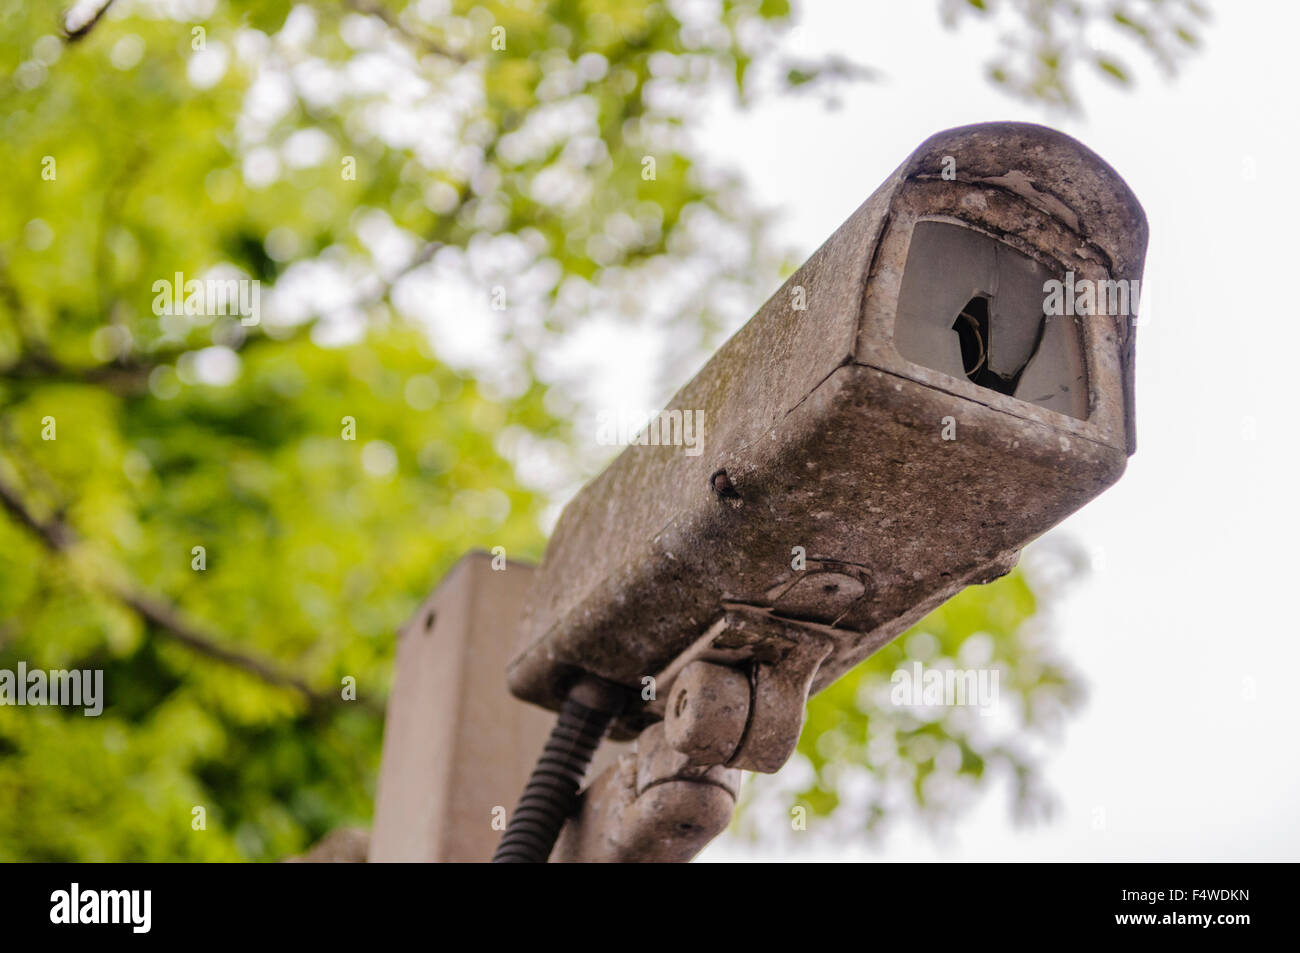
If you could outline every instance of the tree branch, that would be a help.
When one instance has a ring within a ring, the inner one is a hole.
[[[168,347],[95,365],[68,365],[56,360],[42,349],[30,349],[0,369],[0,379],[43,382],[56,381],[97,385],[119,394],[141,393],[145,390],[150,373],[159,366],[173,362],[183,355],[206,346],[195,343]],[[439,241],[427,241],[411,259],[387,277],[380,276],[378,286],[372,291],[360,293],[339,307],[359,308],[390,301],[391,288],[401,279],[429,262],[444,243]],[[231,350],[242,353],[253,346],[291,341],[309,332],[316,321],[314,317],[294,327],[286,335],[274,337],[262,331],[250,332]],[[3,263],[0,259],[0,300],[6,300],[8,293],[4,280]],[[16,313],[21,313],[19,304],[15,304]]]
[[[263,659],[228,648],[204,633],[186,618],[179,608],[165,600],[126,585],[109,583],[103,586],[111,595],[159,633],[199,654],[249,673],[270,684],[292,689],[304,696],[314,708],[320,709],[345,703],[341,696],[320,693],[300,678],[285,672]],[[78,541],[78,535],[69,525],[57,518],[42,519],[33,512],[15,488],[0,479],[0,506],[53,553],[62,555]],[[362,706],[373,713],[382,714],[382,707],[368,701],[359,701]]]
[[[68,21],[68,16],[77,9],[69,10],[63,19],[63,27],[65,35],[65,42],[74,43],[84,39],[95,27],[113,4],[114,0],[104,0],[101,4],[85,22],[75,26],[71,26]]]
[[[381,20],[392,30],[414,45],[426,52],[449,59],[462,64],[469,62],[469,58],[464,54],[437,43],[431,39],[414,32],[401,22],[400,18],[376,0],[345,0],[345,5],[359,14],[374,16]]]
[[[97,385],[119,394],[141,393],[146,389],[149,375],[157,367],[174,362],[184,354],[201,349],[207,345],[195,343],[162,348],[142,354],[123,357],[103,364],[89,365],[67,365],[40,351],[28,352],[0,369],[0,379],[47,382],[54,381]],[[264,333],[249,334],[231,349],[241,354],[254,345],[284,342],[295,339],[310,328],[311,322],[306,322],[283,337],[272,337]]]
[[[270,664],[258,658],[240,653],[222,646],[198,631],[170,604],[146,593],[113,588],[113,595],[142,619],[164,632],[173,640],[200,654],[248,672],[269,683],[294,689],[306,697],[315,705],[324,706],[336,700],[332,697],[321,695],[300,678],[278,670]]]
[[[0,481],[0,504],[21,525],[40,540],[45,547],[53,552],[62,552],[76,541],[65,529],[62,524],[55,521],[46,522],[36,517],[26,505],[17,492],[4,481]]]

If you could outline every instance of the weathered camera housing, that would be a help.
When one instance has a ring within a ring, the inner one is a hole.
[[[1101,158],[1068,136],[1034,124],[990,123],[944,131],[924,142],[671,400],[669,409],[704,411],[704,452],[692,456],[673,446],[630,446],[565,507],[535,577],[507,681],[514,695],[556,709],[574,678],[584,671],[639,691],[645,677],[660,674],[735,603],[817,625],[834,634],[835,648],[812,680],[815,693],[967,585],[989,581],[1011,569],[1021,548],[1118,480],[1134,447],[1133,392],[1134,321],[1131,315],[1036,317],[1028,290],[1038,278],[1134,282],[1141,278],[1147,238],[1145,215],[1128,186]],[[966,371],[982,350],[984,370],[1012,375],[1011,394],[975,382]],[[647,715],[631,712],[623,727],[634,732]],[[795,569],[797,546],[806,554],[806,568]]]

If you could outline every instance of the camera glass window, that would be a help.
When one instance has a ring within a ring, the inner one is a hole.
[[[1044,311],[1048,282],[1060,278],[1049,268],[1000,241],[972,229],[944,222],[920,221],[913,227],[899,298],[894,331],[894,346],[906,360],[1081,420],[1088,417],[1088,388],[1078,316],[1047,316]]]

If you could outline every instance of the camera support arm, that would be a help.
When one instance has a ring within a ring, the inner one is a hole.
[[[635,755],[625,754],[586,789],[559,842],[553,859],[561,861],[608,862],[687,862],[727,826],[734,810],[742,769],[774,774],[793,754],[801,731],[808,694],[819,665],[834,649],[832,628],[776,617],[767,610],[731,604],[705,635],[655,678],[664,691],[645,711],[663,718],[640,733]]]

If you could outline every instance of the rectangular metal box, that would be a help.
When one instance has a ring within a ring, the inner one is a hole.
[[[1007,572],[1023,546],[1118,480],[1133,449],[1133,318],[1130,314],[1046,315],[1034,288],[1045,281],[1109,283],[1140,280],[1147,239],[1145,216],[1124,181],[1094,153],[1067,136],[1036,125],[997,123],[951,129],[924,142],[671,401],[668,408],[704,413],[703,452],[692,456],[673,446],[630,446],[566,506],[533,582],[508,683],[516,696],[557,708],[571,679],[582,670],[637,689],[695,641],[731,602],[768,609],[775,616],[819,623],[835,631],[836,647],[813,681],[817,691],[961,589]],[[806,568],[795,569],[797,546],[806,554]]]

